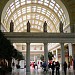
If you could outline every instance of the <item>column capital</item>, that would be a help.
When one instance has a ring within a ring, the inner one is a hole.
[[[27,40],[26,44],[30,44],[29,40],[28,42]]]
[[[43,42],[43,44],[48,44],[48,42]]]
[[[62,44],[64,44],[64,42],[59,43]]]

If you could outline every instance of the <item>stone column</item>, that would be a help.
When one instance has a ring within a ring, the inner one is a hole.
[[[65,59],[64,48],[64,43],[60,43],[61,47],[61,70],[63,70],[63,66]]]
[[[26,75],[30,73],[30,43],[25,43],[27,44],[26,47],[27,45],[26,54]]]
[[[48,68],[48,43],[44,43],[44,60],[46,61],[47,65],[47,70]]]
[[[73,69],[73,61],[74,57],[73,52],[72,43],[68,43],[68,47],[69,55],[69,60],[71,69]]]
[[[34,59],[36,65],[37,63],[37,56],[34,55]]]
[[[73,56],[72,45],[71,43],[68,43],[69,55],[70,56],[74,57]]]
[[[54,49],[52,52],[53,56],[54,54]],[[54,62],[54,58],[52,58],[53,60]]]
[[[58,61],[58,50],[56,50],[56,61]]]
[[[34,61],[35,63],[36,58],[35,54],[34,57]]]
[[[73,58],[75,61],[75,44],[72,44],[72,52]]]
[[[54,54],[54,51],[52,51],[52,54]]]

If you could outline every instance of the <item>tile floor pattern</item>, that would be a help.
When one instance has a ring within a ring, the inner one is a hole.
[[[26,69],[16,69],[12,71],[12,74],[6,74],[9,75],[52,75],[51,72],[51,70],[50,70],[47,72],[43,72],[43,70],[41,69],[36,70],[38,69],[31,69],[31,73],[26,73]],[[67,70],[67,75],[75,75],[75,72],[71,71],[72,70]],[[60,75],[64,75],[64,72],[60,71]],[[56,75],[56,73],[53,74]]]

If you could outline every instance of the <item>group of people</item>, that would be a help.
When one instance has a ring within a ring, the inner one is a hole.
[[[38,70],[38,66],[34,61],[33,66],[34,70],[35,68],[36,66]]]
[[[60,75],[60,64],[57,60],[57,62],[53,61],[53,62],[48,64],[48,69],[51,69],[52,71],[52,75],[54,75],[54,71],[56,70],[56,75]],[[70,61],[67,65],[66,60],[63,65],[64,74],[66,75],[67,69],[67,67],[70,68]],[[44,61],[42,65],[42,68],[45,69],[43,70],[47,72],[47,68],[46,70],[47,66],[46,61]]]
[[[56,75],[59,75],[60,73],[59,68],[60,70],[60,64],[57,60],[57,62],[53,61],[51,65],[51,67],[48,67],[52,69],[52,75],[54,75],[54,71],[56,70]]]

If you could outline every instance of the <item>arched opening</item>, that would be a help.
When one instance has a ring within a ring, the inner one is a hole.
[[[35,1],[28,0],[30,1],[26,0],[19,0],[21,1],[17,0],[10,0],[12,1],[8,1],[8,2],[5,6],[3,10],[1,20],[3,26],[4,24],[4,28],[7,29],[5,30],[9,32],[10,25],[10,21],[13,20],[14,24],[14,32],[26,32],[26,24],[28,20],[30,21],[31,25],[31,32],[41,32],[43,31],[43,27],[42,27],[45,20],[47,22],[48,28],[48,32],[52,32],[56,33],[54,32],[59,32],[59,22],[62,21],[64,25],[64,30],[66,33],[66,30],[69,30],[70,33],[70,29],[68,29],[69,27],[70,22],[69,17],[67,10],[63,4],[60,0],[57,1],[53,0],[47,1],[49,0],[45,1],[47,0],[38,0],[40,1],[34,0]]]

